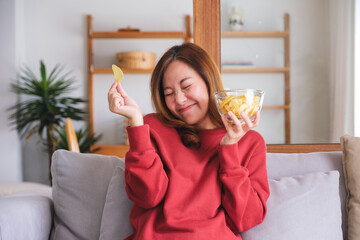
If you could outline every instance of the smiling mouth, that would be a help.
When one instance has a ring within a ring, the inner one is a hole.
[[[182,113],[185,112],[193,107],[195,104],[190,104],[192,105],[189,105],[185,107],[178,109],[178,111]]]

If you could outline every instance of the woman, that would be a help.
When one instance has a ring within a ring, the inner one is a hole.
[[[130,147],[125,159],[125,173],[126,189],[128,196],[134,203],[129,220],[135,232],[126,239],[241,239],[239,233],[248,229],[262,222],[266,212],[266,201],[269,195],[266,166],[266,145],[261,135],[251,129],[259,124],[259,112],[253,122],[246,116],[242,116],[245,120],[242,124],[232,112],[227,115],[233,122],[228,121],[224,115],[220,116],[217,110],[212,92],[223,89],[220,74],[215,64],[206,52],[194,44],[188,43],[169,49],[161,58],[155,68],[151,80],[152,100],[156,113],[144,117],[135,101],[127,94],[119,83],[114,83],[108,93],[109,108],[113,112],[129,118],[130,125],[127,129]]]

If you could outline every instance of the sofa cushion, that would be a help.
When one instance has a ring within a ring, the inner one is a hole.
[[[348,240],[356,240],[360,239],[360,180],[360,138],[346,135],[341,138],[341,142],[343,153],[343,163],[347,194],[346,209],[347,223],[347,232]]]
[[[125,217],[108,214],[120,198],[119,203],[124,200],[125,191],[119,187],[119,194],[112,193],[116,188],[116,181],[119,181],[119,185],[123,183],[122,171],[123,161],[116,157],[91,154],[82,154],[70,152],[63,150],[59,150],[54,153],[53,158],[52,172],[53,178],[53,194],[55,209],[55,229],[53,236],[56,239],[99,239],[99,237],[105,238],[112,235],[103,233],[110,228],[108,228],[110,220],[119,217],[120,220],[113,220],[121,222]],[[342,173],[342,166],[341,162],[342,156],[341,152],[333,153],[288,154],[267,154],[268,173],[270,178],[278,178],[311,172],[328,171],[340,168]],[[119,166],[118,171],[119,175],[114,174],[114,169]],[[127,211],[118,207],[119,215],[121,211]],[[342,176],[339,180],[343,182]],[[116,231],[115,226],[112,230]]]
[[[33,182],[16,182],[12,183],[0,183],[0,197],[11,194],[24,191],[38,189],[44,189],[51,188],[47,185]]]
[[[100,240],[104,240],[123,239],[131,234],[133,230],[130,224],[129,218],[131,209],[133,204],[128,198],[125,189],[124,166],[116,168],[110,182],[107,193],[106,200],[102,217],[100,232]]]
[[[267,153],[267,163],[268,175],[270,179],[274,179],[299,175],[316,172],[322,172],[336,170],[340,173],[339,186],[340,199],[341,203],[342,217],[342,224],[343,234],[346,235],[346,220],[345,213],[346,193],[342,162],[342,152],[338,151],[339,152],[324,152],[302,153]]]
[[[268,177],[271,179],[275,179],[284,177],[288,177],[298,175],[314,172],[322,172],[336,170],[343,176],[342,159],[342,152],[323,152],[301,153],[267,153],[267,161]],[[342,179],[343,184],[345,179]]]
[[[67,150],[58,150],[53,154],[51,170],[53,178],[53,196],[55,216],[54,219],[54,230],[51,238],[60,240],[65,239],[69,240],[76,239],[98,240],[100,235],[100,229],[101,221],[107,190],[115,168],[123,164],[120,158],[113,156],[108,156],[93,154],[84,154],[66,151]]]
[[[342,239],[341,218],[341,211],[339,193],[339,171],[331,171],[329,172],[321,172],[281,178],[277,180],[269,179],[270,196],[267,202],[267,215],[263,223],[241,234],[244,240],[280,240],[282,239],[301,240],[305,239],[310,240],[337,240]]]
[[[0,240],[26,240],[30,239],[45,240],[49,239],[52,224],[53,214],[52,207],[53,209],[51,188],[49,186],[36,189],[23,191],[1,197],[0,198]]]

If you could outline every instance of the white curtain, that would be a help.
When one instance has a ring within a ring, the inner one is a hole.
[[[339,142],[342,135],[347,134],[353,135],[354,131],[354,112],[353,108],[354,104],[354,96],[353,92],[354,84],[354,33],[354,4],[355,0],[330,0],[330,92],[330,138],[331,142]]]

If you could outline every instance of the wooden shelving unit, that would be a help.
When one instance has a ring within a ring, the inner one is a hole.
[[[152,73],[153,69],[135,69],[125,68],[121,68],[121,70],[125,73],[139,74]],[[113,74],[112,69],[110,68],[93,68],[92,73],[95,74]]]
[[[289,69],[285,67],[283,68],[258,68],[254,67],[256,68],[239,68],[241,69],[233,68],[222,68],[222,73],[285,73],[289,71]]]
[[[272,106],[263,106],[264,109],[283,109],[285,112],[285,144],[291,144],[290,125],[290,62],[290,18],[289,14],[285,14],[284,21],[284,31],[255,32],[222,32],[221,35],[222,38],[284,38],[284,67],[264,68],[251,67],[237,68],[231,68],[227,67],[222,69],[222,73],[261,73],[280,73],[284,74],[285,87],[284,88],[284,105]]]
[[[92,26],[92,16],[87,14],[87,40],[88,46],[87,50],[88,56],[88,88],[89,120],[90,130],[92,134],[94,132],[93,103],[93,82],[94,74],[113,74],[111,67],[107,68],[98,68],[94,66],[93,59],[94,54],[93,51],[93,40],[96,39],[182,39],[186,42],[190,42],[192,38],[190,26],[190,16],[188,15],[185,16],[186,28],[184,32],[176,31],[117,31],[111,32],[97,31],[93,31]],[[101,150],[97,153],[108,155],[116,155],[123,158],[125,154],[128,150],[128,146],[124,145],[95,145],[91,147],[94,148],[101,147]],[[138,74],[148,74],[152,73],[153,69],[130,69],[122,68],[123,73]]]
[[[269,31],[263,32],[265,31],[253,32],[240,31],[238,32],[223,32],[221,33],[221,37],[226,38],[284,38],[288,36],[288,34],[285,30],[284,33],[282,30],[281,32],[277,31]]]
[[[137,39],[135,38],[145,39],[143,38],[168,39],[181,38],[185,39],[186,37],[186,33],[182,32],[156,32],[150,31],[152,32],[128,31],[119,31],[117,32],[93,32],[92,35],[93,38],[103,39],[118,38],[130,38]]]

